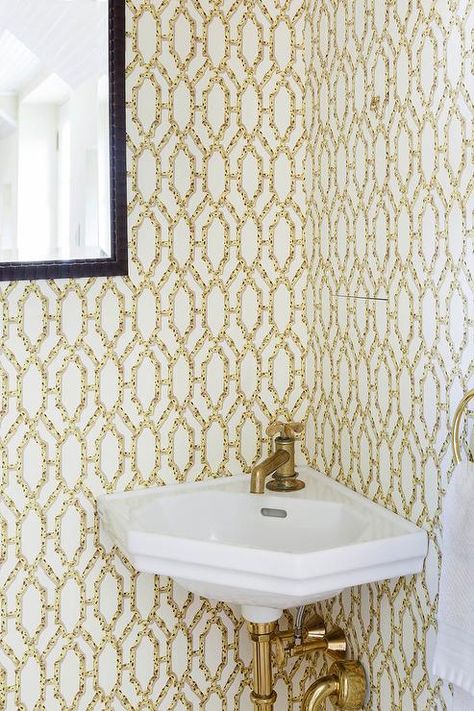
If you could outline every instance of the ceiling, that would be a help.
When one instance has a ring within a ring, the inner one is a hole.
[[[0,0],[0,93],[19,93],[34,83],[37,78],[43,79],[50,74],[54,74],[72,89],[90,78],[107,72],[107,3],[101,0],[14,0]]]
[[[16,93],[21,90],[24,86],[31,82],[41,69],[41,62],[37,56],[32,52],[8,30],[3,30],[0,36],[0,91],[3,93]]]

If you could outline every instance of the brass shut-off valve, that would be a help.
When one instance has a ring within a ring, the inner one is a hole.
[[[345,658],[347,650],[347,643],[343,630],[337,627],[327,632],[325,624],[322,618],[318,615],[313,615],[303,627],[302,640],[300,643],[296,643],[294,630],[286,630],[276,632],[273,640],[275,660],[278,666],[283,666],[287,657],[295,657],[319,651],[325,652],[332,658],[336,660],[341,660]]]

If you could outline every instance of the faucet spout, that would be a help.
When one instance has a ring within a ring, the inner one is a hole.
[[[290,457],[289,452],[282,450],[278,450],[253,468],[251,476],[250,492],[256,494],[263,494],[265,486],[265,479],[289,461]]]

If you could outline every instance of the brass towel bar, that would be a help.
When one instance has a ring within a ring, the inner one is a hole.
[[[469,403],[474,397],[474,389],[467,392],[463,397],[457,408],[453,419],[452,436],[452,443],[455,462],[458,463],[461,461],[461,446],[459,434],[461,425],[462,417]]]

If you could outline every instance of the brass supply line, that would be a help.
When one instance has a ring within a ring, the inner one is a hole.
[[[296,611],[294,626],[295,638],[295,643],[301,643],[303,634],[303,627],[306,611],[306,606],[304,605],[298,607]]]
[[[340,660],[335,662],[331,667],[328,675],[317,680],[307,691],[303,700],[302,711],[318,711],[324,707],[325,702],[329,699],[335,703],[339,709],[356,711],[362,708],[366,699],[367,691],[367,682],[364,669],[359,661]]]

